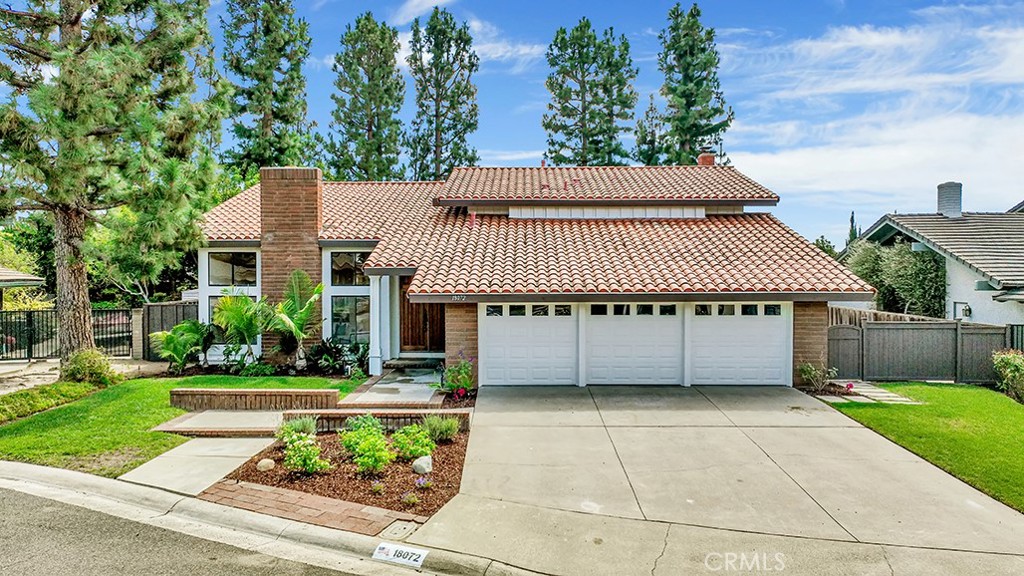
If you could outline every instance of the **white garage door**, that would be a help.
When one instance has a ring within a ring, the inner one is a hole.
[[[586,304],[586,384],[627,385],[631,384],[682,385],[683,350],[681,304],[614,303],[614,304]]]
[[[689,310],[688,360],[691,385],[791,385],[791,350],[792,303],[709,303],[693,305]]]
[[[576,306],[567,304],[481,304],[479,313],[480,385],[577,385],[577,329]]]

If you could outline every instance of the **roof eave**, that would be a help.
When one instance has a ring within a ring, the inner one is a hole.
[[[477,206],[521,206],[546,205],[617,206],[775,206],[780,202],[778,197],[772,199],[595,199],[567,199],[551,198],[529,199],[522,198],[504,199],[434,198],[433,206],[464,206],[468,207]]]
[[[454,303],[517,302],[582,302],[647,301],[681,302],[704,301],[782,301],[786,302],[807,301],[821,302],[836,301],[852,302],[857,301],[871,301],[874,297],[874,292],[834,292],[815,291],[811,292],[642,292],[617,293],[595,292],[547,292],[457,293],[453,292],[443,293],[408,293],[409,301],[415,303]]]

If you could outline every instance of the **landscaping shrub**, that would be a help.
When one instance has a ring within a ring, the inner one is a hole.
[[[321,458],[321,449],[314,434],[302,433],[291,433],[284,436],[285,450],[284,467],[289,470],[303,472],[309,474],[325,471],[332,467],[327,460]]]
[[[837,378],[838,370],[833,367],[827,367],[823,358],[820,364],[805,363],[800,365],[798,369],[801,377],[806,383],[810,385],[815,393],[823,393],[831,379]]]
[[[306,416],[285,421],[279,426],[276,435],[278,439],[282,439],[291,434],[311,434],[315,435],[317,431],[317,417],[313,416]]]
[[[435,415],[428,415],[423,418],[422,427],[427,433],[430,439],[436,443],[439,442],[449,441],[455,437],[460,430],[461,424],[459,418],[449,417],[443,417]]]
[[[405,505],[411,507],[419,503],[419,498],[414,492],[408,492],[403,495],[401,501]]]
[[[1001,350],[993,353],[993,364],[999,378],[997,388],[1018,401],[1024,402],[1024,352],[1017,350]]]
[[[460,359],[456,362],[448,365],[445,369],[441,383],[431,385],[438,389],[457,398],[462,398],[468,395],[473,387],[473,358],[466,359],[460,352]]]
[[[365,374],[368,368],[368,344],[362,343],[344,343],[334,337],[314,344],[306,355],[307,361],[318,366],[323,373],[330,374],[349,374],[351,378],[356,379],[365,378]]]
[[[380,420],[371,414],[367,413],[362,415],[347,418],[345,425],[347,430],[352,431],[357,431],[366,428],[374,429],[383,434],[384,430],[384,427]]]
[[[356,454],[360,446],[365,439],[375,436],[385,437],[382,430],[370,427],[364,427],[353,430],[344,430],[339,433],[339,441],[346,451],[354,455]]]
[[[419,425],[413,424],[402,428],[392,434],[392,445],[399,457],[405,460],[410,460],[423,456],[430,455],[436,448],[436,444],[431,439],[426,430]]]
[[[216,338],[215,328],[211,325],[205,324],[196,320],[186,320],[174,326],[170,331],[152,333],[150,336],[151,342],[159,351],[160,357],[169,362],[169,369],[172,373],[179,374],[191,363],[199,362],[201,355],[206,364],[206,355]]]
[[[353,455],[353,461],[356,465],[358,472],[365,474],[375,474],[380,472],[397,457],[388,444],[382,431],[372,427],[367,426],[356,430],[346,430],[339,435],[339,439],[345,449]]]
[[[73,353],[61,367],[61,376],[63,380],[75,382],[86,382],[102,388],[123,382],[124,377],[113,369],[108,358],[99,349],[85,349]]]
[[[273,375],[277,369],[272,365],[258,361],[244,366],[239,373],[239,376],[244,377],[264,377]]]

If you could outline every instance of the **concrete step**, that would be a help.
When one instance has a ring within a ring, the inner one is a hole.
[[[399,359],[393,359],[385,361],[383,365],[384,369],[413,369],[417,368],[430,369],[438,369],[444,361],[439,358],[401,358]]]

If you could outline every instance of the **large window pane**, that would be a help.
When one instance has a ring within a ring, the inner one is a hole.
[[[370,254],[369,252],[332,252],[331,257],[332,264],[331,283],[334,286],[361,286],[370,284],[368,278],[363,272],[363,266]]]
[[[252,252],[209,252],[208,268],[209,286],[255,286],[257,277],[256,262],[256,254]]]
[[[332,301],[332,336],[341,342],[347,344],[356,342],[369,343],[370,332],[369,316],[370,304],[368,296],[333,296]]]

